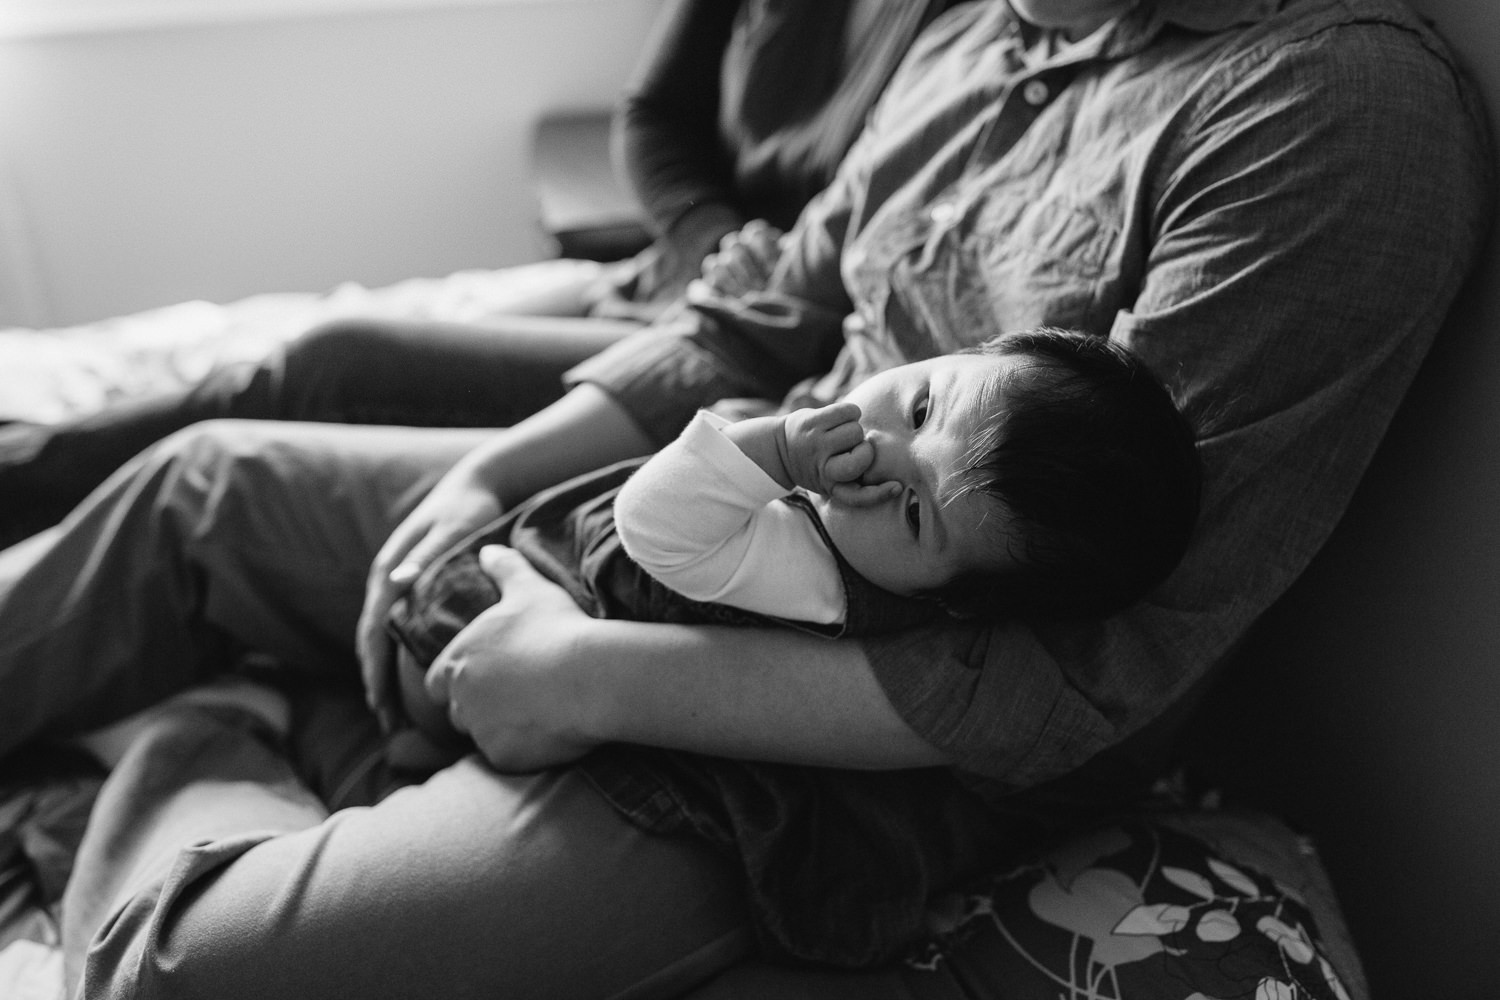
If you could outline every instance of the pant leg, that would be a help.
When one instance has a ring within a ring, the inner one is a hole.
[[[562,395],[562,375],[574,365],[641,327],[637,324],[603,320],[538,317],[512,317],[477,326],[455,324],[342,321],[324,325],[295,340],[273,365],[268,365],[265,412],[279,419],[421,426],[508,427],[557,399]],[[228,415],[260,418],[260,413],[242,412]]]
[[[517,422],[561,396],[561,373],[640,326],[620,321],[517,316],[476,325],[388,320],[340,320],[314,328],[265,360],[223,367],[184,391],[159,395],[54,425],[16,424],[0,428],[0,548],[58,522],[108,475],[146,447],[177,430],[208,419],[296,420],[437,427],[503,427]]]
[[[255,721],[246,713],[173,708],[170,716],[130,748],[99,791],[61,903],[65,977],[70,987],[78,982],[92,936],[126,900],[157,882],[184,848],[209,841],[238,842],[249,831],[251,841],[310,828],[328,817],[327,810],[300,783],[255,730]]]
[[[209,676],[236,649],[253,646],[297,666],[346,673],[354,669],[352,641],[370,561],[387,536],[452,462],[492,433],[475,430],[430,430],[222,420],[199,425],[170,438],[115,475],[56,531],[0,558],[0,756],[29,738],[100,726]]]
[[[327,817],[292,782],[284,761],[263,744],[202,712],[140,742],[107,782],[65,901],[107,899],[69,917],[64,936],[70,970],[83,969],[82,997],[374,1000],[428,996],[560,1000],[675,996],[747,954],[745,909],[731,865],[696,841],[647,835],[622,820],[577,772],[560,770],[522,776],[499,776],[473,756],[371,807],[346,809]]]

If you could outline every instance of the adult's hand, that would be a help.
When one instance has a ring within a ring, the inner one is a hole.
[[[715,297],[733,297],[764,290],[769,284],[781,256],[783,233],[764,220],[756,219],[748,222],[740,229],[727,234],[721,239],[718,249],[703,259],[700,276],[688,286],[687,294],[690,299],[703,299]]]
[[[597,387],[586,384],[574,388],[557,401],[497,435],[459,460],[394,532],[376,556],[368,576],[366,598],[355,636],[368,702],[387,728],[394,722],[394,686],[392,682],[392,649],[384,631],[390,607],[411,585],[423,568],[455,543],[501,514],[506,508],[563,479],[650,451],[653,443],[617,402]]]
[[[393,648],[385,626],[391,607],[411,586],[425,566],[467,535],[498,517],[503,507],[495,491],[474,468],[461,462],[442,478],[410,515],[398,526],[378,552],[369,570],[365,599],[357,629],[356,643],[367,702],[383,729],[390,732],[397,720],[397,693],[394,681]]]
[[[599,299],[593,307],[592,316],[651,321],[682,296],[690,284],[701,276],[704,259],[720,247],[720,241],[737,231],[743,220],[733,208],[719,203],[704,203],[693,208],[674,224],[671,230],[634,257],[618,274],[615,291]],[[629,294],[621,294],[621,277]]]
[[[913,732],[891,707],[858,644],[815,637],[790,629],[679,625],[590,618],[559,588],[544,579],[516,552],[496,547],[481,550],[481,562],[502,589],[502,600],[475,619],[436,660],[426,676],[432,701],[447,705],[454,726],[470,734],[486,758],[500,770],[528,770],[565,763],[603,742],[621,741],[725,756],[824,766],[867,768],[912,767],[948,763],[945,755]]]
[[[480,563],[501,588],[502,600],[479,615],[455,637],[432,664],[426,676],[427,691],[435,704],[446,704],[452,725],[471,736],[488,762],[500,771],[530,771],[574,760],[597,742],[586,736],[581,713],[590,693],[582,688],[581,678],[567,668],[568,658],[557,654],[570,637],[594,622],[564,590],[544,578],[516,551],[499,545],[481,548]]]

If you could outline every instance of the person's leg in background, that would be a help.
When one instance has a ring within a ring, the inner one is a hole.
[[[621,818],[579,773],[565,769],[523,776],[498,775],[473,756],[373,806],[328,815],[298,784],[279,752],[251,728],[204,710],[167,708],[127,752],[106,783],[65,899],[64,942],[70,974],[84,976],[80,996],[260,998],[508,997],[550,1000],[673,997],[744,957],[751,945],[734,865],[693,839],[647,835]]]
[[[434,427],[506,427],[561,396],[560,375],[573,365],[639,328],[637,323],[600,319],[519,316],[496,319],[482,326],[393,320],[337,320],[312,329],[263,361],[222,367],[188,389],[121,405],[70,421],[50,425],[18,423],[0,427],[0,549],[57,523],[113,471],[153,443],[190,424],[216,418],[313,421]]]
[[[370,561],[391,531],[456,459],[494,432],[218,420],[181,432],[130,463],[49,535],[0,556],[0,756],[35,737],[68,735],[114,721],[222,671],[243,648],[255,648],[294,668],[355,678],[353,637]]]

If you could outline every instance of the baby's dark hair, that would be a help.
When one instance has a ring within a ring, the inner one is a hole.
[[[959,617],[1035,616],[1092,617],[1110,614],[1135,603],[1170,574],[1187,548],[1200,508],[1201,470],[1192,427],[1166,388],[1133,353],[1103,337],[1047,327],[994,337],[968,352],[1020,358],[998,382],[1004,409],[982,429],[970,452],[972,459],[952,493],[977,493],[994,498],[1008,514],[1009,554],[1020,568],[1002,574],[968,573],[933,595]]]

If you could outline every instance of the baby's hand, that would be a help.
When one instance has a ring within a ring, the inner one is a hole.
[[[838,402],[821,408],[796,410],[784,418],[781,435],[783,464],[793,484],[855,506],[874,504],[900,491],[899,483],[866,484],[860,481],[874,462],[874,447],[866,439],[859,420],[861,413],[857,404]]]

